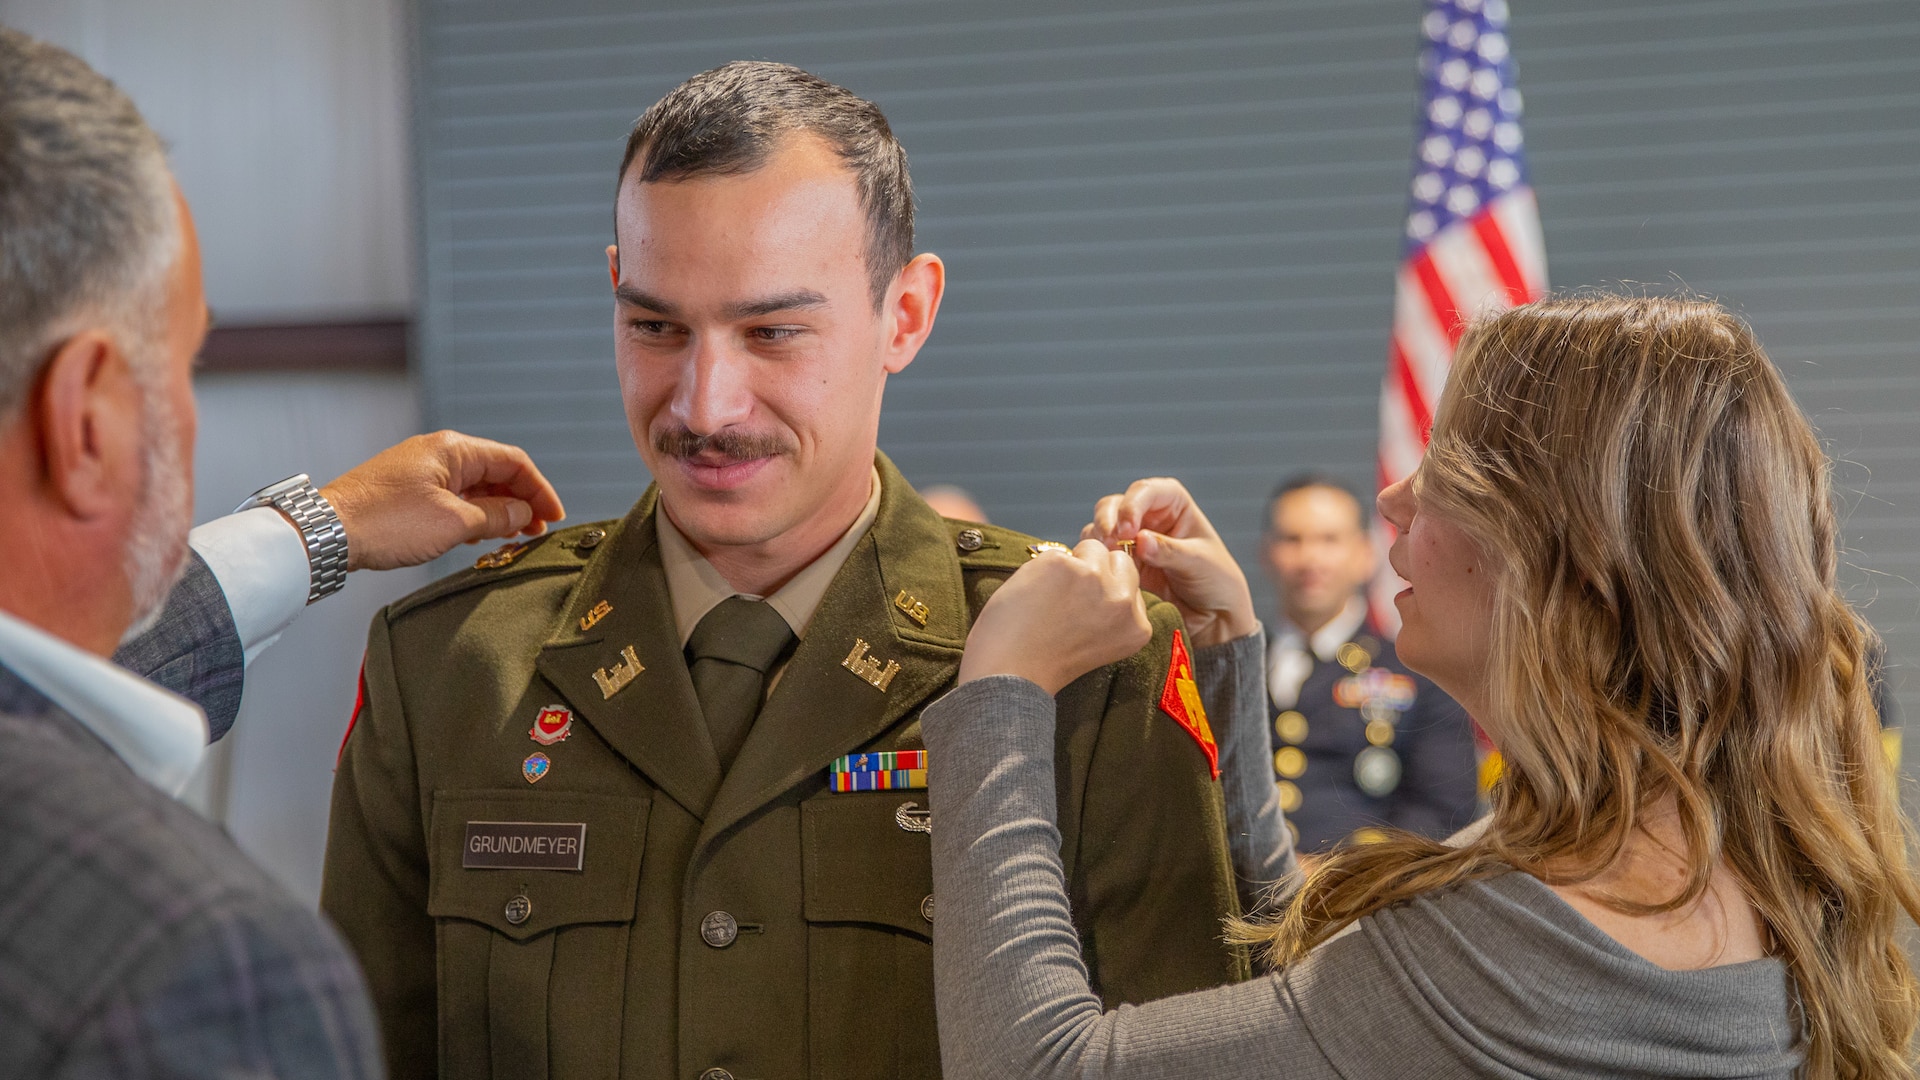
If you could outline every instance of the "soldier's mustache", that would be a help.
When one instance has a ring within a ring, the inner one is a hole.
[[[659,453],[683,459],[695,457],[710,452],[735,461],[744,461],[790,453],[787,441],[775,435],[722,430],[709,435],[698,435],[685,428],[657,432],[652,443]]]

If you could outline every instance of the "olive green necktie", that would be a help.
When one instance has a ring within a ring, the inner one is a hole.
[[[769,672],[792,648],[797,639],[783,616],[764,601],[735,596],[721,602],[699,621],[689,639],[685,651],[693,684],[723,771],[730,767],[760,710]]]

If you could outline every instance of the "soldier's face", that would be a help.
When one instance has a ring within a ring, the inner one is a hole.
[[[1363,528],[1360,507],[1348,493],[1333,488],[1309,487],[1288,494],[1275,505],[1265,548],[1267,567],[1280,589],[1282,604],[1290,618],[1309,631],[1337,615],[1372,575],[1376,564],[1371,542]]]
[[[896,281],[876,311],[866,266],[867,224],[853,176],[826,144],[809,135],[791,136],[762,167],[746,174],[622,185],[617,206],[617,244],[607,250],[616,295],[616,365],[631,432],[676,525],[702,550],[776,544],[799,549],[826,548],[856,516],[867,498],[885,378],[910,363],[931,327],[944,279],[937,258],[921,255]]]

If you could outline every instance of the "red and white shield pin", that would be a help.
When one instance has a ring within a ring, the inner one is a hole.
[[[540,710],[528,733],[533,741],[542,745],[552,745],[569,738],[574,715],[565,707],[557,704],[547,706]]]

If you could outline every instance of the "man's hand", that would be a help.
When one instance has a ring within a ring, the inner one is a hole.
[[[1134,556],[1140,567],[1141,587],[1173,603],[1180,612],[1190,641],[1197,646],[1222,644],[1252,633],[1258,625],[1246,577],[1186,488],[1175,479],[1161,477],[1136,481],[1123,493],[1099,499],[1092,522],[1083,528],[1082,536],[1113,547],[1126,540],[1135,540]]]
[[[969,632],[957,680],[961,684],[992,675],[1009,674],[1029,679],[1052,696],[1083,674],[1133,655],[1149,642],[1153,631],[1146,615],[1135,566],[1125,555],[1085,540],[1069,554],[1042,554],[1017,570],[993,593]]]
[[[522,449],[450,431],[414,436],[362,463],[320,490],[340,516],[348,537],[349,569],[390,569],[424,563],[462,543],[544,533],[548,524],[563,519],[566,513],[556,492]]]

